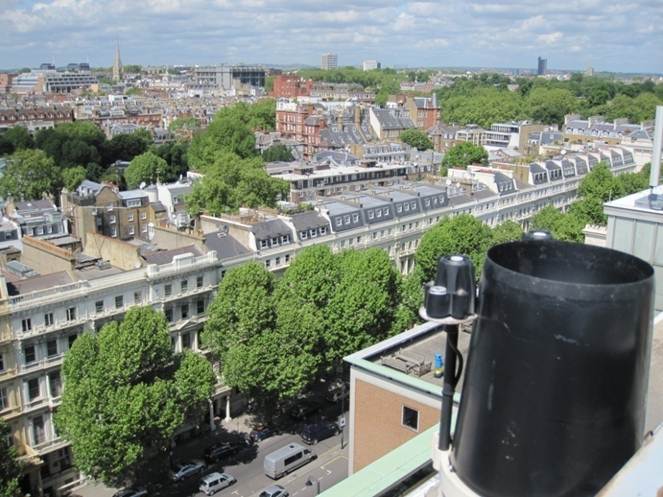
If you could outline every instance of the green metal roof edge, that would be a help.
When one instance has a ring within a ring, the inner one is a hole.
[[[320,494],[320,497],[371,497],[386,490],[428,463],[431,459],[433,434],[438,430],[438,425],[436,424],[423,432],[359,471]]]
[[[441,399],[442,386],[437,385],[411,376],[405,373],[369,361],[365,359],[346,357],[345,360],[351,365],[408,386]],[[460,398],[460,392],[456,391],[454,394],[454,402],[459,404]]]

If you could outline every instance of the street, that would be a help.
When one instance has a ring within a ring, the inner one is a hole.
[[[201,477],[214,471],[225,472],[236,478],[237,483],[215,494],[220,497],[256,497],[262,489],[275,484],[285,487],[292,496],[305,497],[314,496],[336,484],[347,476],[347,427],[345,437],[345,448],[341,449],[341,433],[309,447],[318,457],[313,461],[276,481],[272,480],[265,475],[263,469],[264,456],[292,442],[302,443],[299,435],[292,433],[278,434],[259,442],[236,456],[232,456],[221,463],[208,466],[200,476],[192,476],[179,483],[168,482],[150,494],[166,497],[201,497],[205,495],[198,491]],[[206,447],[213,442],[210,438],[192,440],[176,448],[174,455],[177,460],[184,461],[195,459],[200,460]],[[74,492],[81,497],[110,497],[115,491],[96,485],[88,485]],[[307,481],[311,481],[311,485],[307,485]]]

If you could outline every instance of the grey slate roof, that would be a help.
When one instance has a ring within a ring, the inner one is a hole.
[[[50,200],[46,199],[37,199],[39,200],[20,201],[16,202],[15,205],[16,211],[20,213],[22,211],[47,210],[55,210],[56,208]]]
[[[398,114],[388,109],[373,108],[373,112],[380,123],[382,129],[387,130],[402,129],[413,128],[414,124],[410,118],[402,113]]]
[[[251,230],[257,240],[263,240],[285,235],[291,235],[292,233],[291,229],[280,219],[274,219],[260,222],[252,226]]]
[[[149,264],[158,264],[158,265],[171,263],[174,256],[190,253],[197,257],[198,256],[202,255],[199,249],[192,245],[191,245],[169,250],[161,250],[146,252],[142,255],[145,261]]]
[[[252,251],[243,245],[232,236],[221,231],[205,234],[204,242],[205,246],[210,250],[216,251],[218,259],[230,258],[250,253]]]
[[[148,195],[144,190],[138,189],[133,189],[135,190],[131,190],[123,191],[118,193],[119,197],[124,200],[135,199],[143,198],[148,196]]]
[[[302,231],[310,229],[313,229],[324,226],[329,228],[329,222],[324,217],[320,216],[316,211],[311,211],[295,214],[290,218],[294,226],[297,231]]]
[[[73,281],[67,272],[63,271],[48,274],[25,279],[12,282],[7,284],[10,295],[19,295],[41,290],[48,289],[53,287],[67,284]]]

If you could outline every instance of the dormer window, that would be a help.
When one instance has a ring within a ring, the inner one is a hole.
[[[304,230],[300,232],[300,237],[302,240],[306,240],[308,237],[308,232],[305,230]]]
[[[371,209],[369,212],[368,210],[368,219],[373,219],[374,217],[374,213]]]
[[[353,222],[356,223],[359,221],[359,215],[357,214],[353,214],[352,217]]]

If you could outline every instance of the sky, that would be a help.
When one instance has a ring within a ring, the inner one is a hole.
[[[521,0],[508,2],[496,0],[446,0],[434,2],[377,0],[59,0],[0,0],[0,68],[34,67],[45,61],[65,66],[68,62],[88,62],[94,66],[112,66],[115,42],[119,40],[123,63],[144,65],[234,63],[295,64],[319,65],[322,52],[338,53],[339,65],[357,65],[366,59],[377,59],[385,66],[425,67],[429,66],[498,67],[535,68],[537,55],[547,58],[549,68],[582,70],[590,66],[599,71],[663,73],[663,0]]]

